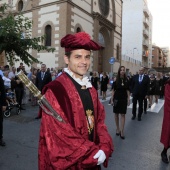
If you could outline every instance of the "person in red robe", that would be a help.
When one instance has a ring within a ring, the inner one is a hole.
[[[165,163],[169,163],[167,156],[167,151],[169,147],[170,149],[170,79],[169,79],[166,84],[165,86],[165,90],[164,94],[165,98],[164,109],[164,114],[162,126],[161,140],[160,140],[161,142],[164,146],[164,148],[161,154],[162,160]]]
[[[55,80],[44,87],[43,92],[45,97],[49,102],[55,111],[60,115],[64,122],[61,122],[52,116],[47,114],[43,110],[40,131],[40,135],[38,156],[39,164],[39,170],[101,170],[101,163],[105,167],[107,167],[109,158],[113,151],[113,143],[106,126],[104,122],[105,118],[105,113],[104,106],[100,103],[97,92],[90,82],[86,75],[87,72],[90,66],[91,50],[99,50],[101,47],[96,42],[92,41],[87,33],[83,32],[78,32],[80,33],[66,35],[61,41],[61,47],[65,47],[65,52],[64,60],[68,67],[64,69],[64,72]]]

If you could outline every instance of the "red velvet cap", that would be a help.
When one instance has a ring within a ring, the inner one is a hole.
[[[84,32],[77,32],[79,33],[72,34],[68,34],[64,37],[61,40],[61,44],[60,42],[61,47],[64,47],[65,48],[65,52],[69,52],[73,50],[79,49],[92,50],[98,50],[102,47],[101,46],[92,40],[91,39],[90,35]]]

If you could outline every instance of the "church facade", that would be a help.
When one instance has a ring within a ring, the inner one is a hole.
[[[90,71],[94,71],[103,72],[101,71],[111,72],[109,71],[117,72],[119,66],[121,61],[121,50],[122,28],[122,0],[47,0],[8,0],[8,4],[12,5],[14,11],[19,12],[21,11],[24,15],[33,21],[32,33],[32,37],[36,37],[44,35],[46,36],[45,45],[56,49],[54,53],[49,53],[44,51],[38,52],[34,51],[30,51],[31,54],[47,65],[47,67],[52,67],[58,69],[65,67],[63,57],[64,53],[64,49],[60,47],[60,42],[61,38],[67,34],[70,34],[82,31],[86,32],[91,36],[93,40],[99,43],[102,47],[101,51],[96,51],[92,53],[92,63]],[[112,56],[116,59],[113,65],[109,64],[109,61]],[[39,63],[34,65],[37,67],[40,67]]]

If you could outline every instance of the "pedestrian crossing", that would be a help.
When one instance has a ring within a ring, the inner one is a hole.
[[[159,112],[163,106],[164,104],[164,100],[162,99],[158,99],[158,103],[153,103],[150,109],[149,107],[147,110],[147,112],[159,113]],[[102,103],[107,101],[109,105],[109,103],[110,97],[107,97],[106,100],[104,100],[100,99],[101,104]],[[130,97],[131,104],[126,108],[131,109],[132,109],[133,105],[132,101],[132,97]],[[139,107],[137,103],[137,109]]]
[[[111,97],[106,97],[106,99],[105,100],[99,99],[101,103],[105,102],[110,100]]]
[[[149,107],[147,110],[149,112],[159,113],[159,111],[160,111],[164,104],[164,100],[158,99],[158,103],[153,103],[150,109]],[[131,109],[132,109],[133,105],[133,103],[132,103],[127,107]],[[137,109],[139,107],[137,103]]]
[[[159,113],[160,109],[162,108],[164,104],[164,100],[162,100],[158,99],[158,103],[154,103],[151,107],[152,108],[150,108],[146,111],[152,112]]]

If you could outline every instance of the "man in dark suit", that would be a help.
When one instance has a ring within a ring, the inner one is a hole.
[[[138,115],[138,121],[141,121],[141,118],[143,110],[143,102],[145,98],[147,98],[149,82],[149,77],[146,75],[144,75],[144,69],[145,71],[144,67],[141,67],[139,71],[139,74],[138,74],[133,77],[132,84],[133,103],[132,114],[133,114],[132,119],[133,121],[136,117],[136,110],[137,100],[139,104]]]
[[[41,66],[41,71],[37,73],[35,84],[38,89],[42,92],[43,87],[47,84],[52,81],[51,75],[49,71],[48,73],[46,70],[46,66],[47,65],[43,64]]]
[[[41,66],[41,71],[37,73],[35,84],[38,89],[42,92],[44,86],[50,82],[52,81],[51,73],[47,71],[46,70],[46,66],[47,65],[43,64]],[[35,119],[37,119],[41,118],[41,113],[42,111],[40,107],[38,115]]]
[[[1,76],[0,77],[0,146],[5,146],[6,145],[4,141],[3,140],[3,111],[7,110],[6,109],[6,95],[5,91],[4,82]]]

